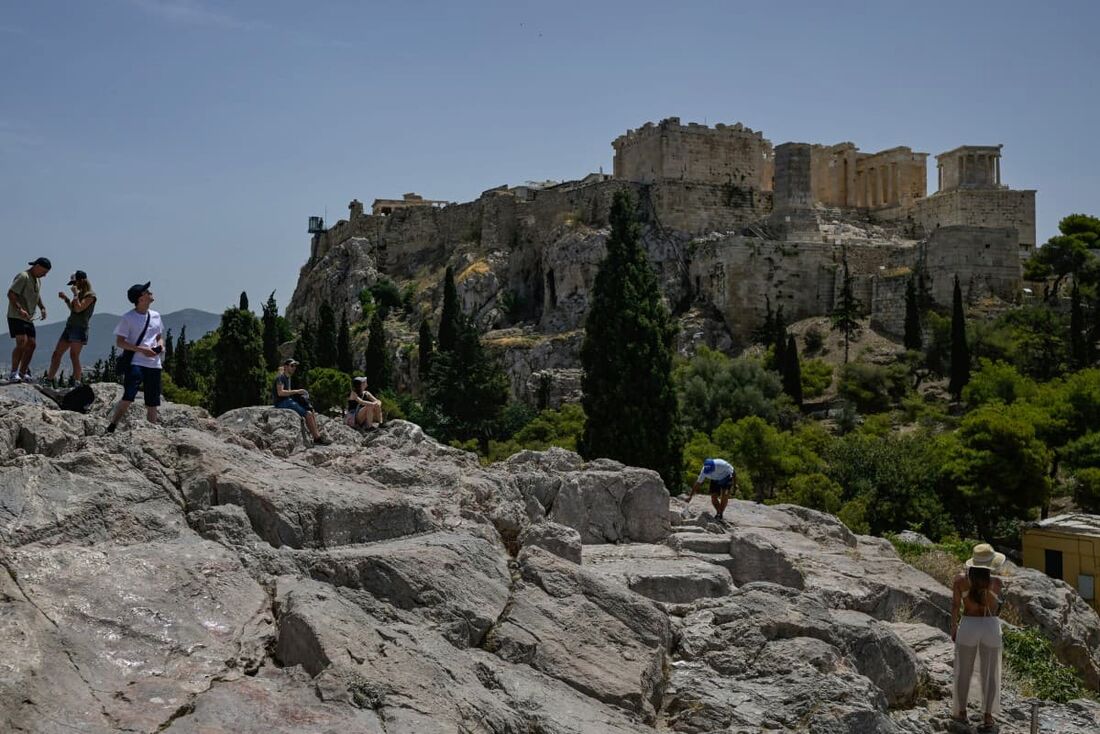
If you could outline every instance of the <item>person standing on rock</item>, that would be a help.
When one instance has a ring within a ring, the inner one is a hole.
[[[736,471],[732,465],[722,459],[706,458],[703,463],[703,467],[691,489],[686,501],[689,504],[692,498],[704,481],[709,480],[711,502],[715,509],[715,519],[720,522],[724,522],[723,514],[729,500],[731,486],[736,492],[737,486],[737,478]]]
[[[64,330],[60,336],[52,356],[47,379],[52,385],[65,352],[69,352],[72,365],[72,376],[75,384],[80,385],[82,378],[82,366],[80,360],[80,354],[83,348],[88,342],[90,321],[93,314],[97,298],[84,271],[77,270],[70,279],[71,298],[62,291],[57,294],[65,302],[70,311]]]
[[[118,422],[132,404],[140,387],[143,391],[148,422],[158,423],[158,411],[161,399],[162,354],[164,347],[163,325],[160,314],[149,307],[155,298],[150,290],[150,283],[132,285],[128,290],[127,297],[135,308],[124,314],[113,332],[116,337],[116,345],[121,351],[131,353],[128,360],[123,354],[123,375],[124,393],[106,430],[109,434],[115,432]]]
[[[46,320],[47,312],[40,295],[41,279],[53,268],[50,260],[44,257],[40,257],[28,263],[31,267],[18,273],[13,280],[8,292],[8,308],[7,315],[9,334],[16,344],[11,357],[11,371],[7,379],[13,381],[34,380],[30,370],[30,365],[36,346],[36,331],[33,321],[36,307],[41,310],[41,320]]]
[[[974,547],[972,557],[966,561],[966,571],[955,578],[953,584],[951,631],[955,644],[954,687],[952,718],[961,723],[967,723],[967,705],[970,685],[976,658],[980,661],[980,682],[983,711],[983,729],[991,729],[994,725],[994,717],[1000,710],[1001,653],[1002,645],[999,615],[1002,584],[1001,579],[991,576],[1004,564],[1005,556],[984,543]]]
[[[314,442],[323,445],[331,443],[319,430],[315,413],[309,404],[307,391],[303,389],[292,389],[292,378],[299,364],[296,360],[288,358],[284,360],[273,385],[273,403],[275,408],[292,410],[300,416],[304,421]]]

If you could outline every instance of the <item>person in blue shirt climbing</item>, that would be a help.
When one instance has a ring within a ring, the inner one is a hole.
[[[723,514],[729,500],[731,486],[736,492],[737,486],[737,476],[736,471],[732,465],[722,459],[706,458],[703,463],[703,467],[691,489],[686,501],[690,503],[693,496],[705,480],[709,480],[711,501],[715,509],[715,517],[719,522],[724,522]]]

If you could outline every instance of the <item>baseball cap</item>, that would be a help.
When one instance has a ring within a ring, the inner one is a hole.
[[[706,472],[713,471],[715,467],[715,463],[712,458],[706,458],[703,465]]]
[[[87,280],[87,274],[81,270],[77,270],[71,277],[69,281],[68,280],[68,285],[74,285],[79,280]]]
[[[353,383],[365,382],[367,381],[367,377],[363,376],[357,376],[353,378]]]
[[[136,305],[141,295],[149,289],[151,282],[147,282],[144,284],[135,284],[130,287],[127,292],[127,298],[131,303]]]
[[[288,358],[283,360],[282,364],[285,366],[297,365],[300,363],[292,358]]]
[[[52,269],[51,261],[47,258],[43,257],[39,257],[33,261],[29,262],[29,265],[35,266],[39,266],[43,267],[48,270]]]

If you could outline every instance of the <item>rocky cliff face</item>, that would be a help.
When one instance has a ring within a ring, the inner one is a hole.
[[[899,560],[887,542],[852,534],[833,517],[796,507],[734,503],[728,529],[708,523],[702,497],[689,508],[669,498],[655,473],[607,461],[585,462],[566,451],[526,452],[486,469],[468,454],[436,443],[412,424],[395,421],[365,436],[330,422],[331,447],[313,447],[291,412],[246,408],[212,419],[200,410],[167,405],[160,427],[135,419],[113,436],[103,436],[106,411],[118,388],[102,385],[92,415],[65,414],[22,385],[0,390],[0,730],[18,732],[308,732],[549,734],[671,732],[924,732],[945,730],[952,647],[946,634],[948,591]],[[1012,588],[1085,671],[1095,664],[1099,620],[1038,575]],[[1040,710],[1041,732],[1095,732],[1100,725],[1100,705],[1081,701]],[[1029,708],[1009,686],[1000,731],[1027,732]]]

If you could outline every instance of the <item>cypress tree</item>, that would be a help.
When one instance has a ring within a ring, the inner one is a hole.
[[[462,311],[458,299],[457,292],[454,282],[454,275],[453,268],[448,266],[445,273],[443,302],[441,312],[437,343],[440,352],[452,350],[457,340]]]
[[[164,371],[170,374],[172,373],[174,357],[174,343],[172,330],[168,329],[165,339],[164,351],[162,367]]]
[[[214,348],[215,372],[213,391],[213,405],[215,413],[220,414],[236,408],[260,404],[263,400],[266,378],[261,325],[258,319],[249,311],[238,308],[229,308],[223,314],[219,330],[220,336]]]
[[[273,371],[277,369],[279,364],[279,352],[278,309],[275,299],[275,291],[272,291],[262,309],[263,341],[265,364],[268,371]]]
[[[442,415],[440,429],[446,439],[477,439],[483,452],[488,450],[488,441],[496,431],[502,410],[508,399],[508,381],[499,363],[482,345],[476,328],[470,319],[459,314],[455,344],[450,351],[440,351],[433,355],[431,371],[427,386],[427,402]]]
[[[350,332],[346,313],[342,314],[337,342],[337,368],[347,374],[351,374],[354,368],[350,342]]]
[[[386,338],[383,319],[380,311],[376,310],[372,316],[369,329],[368,342],[366,350],[366,360],[365,371],[370,389],[381,391],[389,388],[392,376],[392,372],[386,344]]]
[[[297,372],[302,380],[306,380],[309,371],[317,365],[315,353],[316,345],[312,324],[307,319],[303,323],[294,351],[294,358],[300,363]]]
[[[186,389],[194,389],[194,377],[192,373],[190,362],[190,346],[186,337],[186,326],[184,326],[176,340],[172,377],[177,386]]]
[[[242,291],[240,295],[239,302],[239,310],[244,311],[249,311],[249,302],[247,294],[245,291]]]
[[[1078,284],[1075,278],[1071,294],[1071,310],[1069,342],[1071,359],[1073,369],[1081,369],[1088,365],[1088,348],[1084,324],[1084,317]]]
[[[333,368],[337,367],[338,357],[338,335],[334,312],[327,300],[320,305],[318,326],[315,336],[315,362],[314,366],[319,367]]]
[[[676,327],[660,297],[661,289],[639,240],[639,227],[634,199],[628,191],[618,191],[614,196],[609,217],[611,231],[606,243],[607,253],[598,270],[586,320],[586,332],[581,351],[583,404],[587,419],[580,445],[581,453],[587,458],[605,457],[656,470],[674,492],[680,488],[682,438],[679,427],[679,411],[672,379],[672,365]]]
[[[418,369],[418,376],[422,385],[427,382],[430,371],[433,354],[433,341],[429,324],[427,318],[421,321],[419,332]]]
[[[782,305],[780,305],[776,312],[774,324],[774,333],[772,337],[772,343],[774,346],[774,367],[775,371],[781,374],[785,368],[786,362],[787,330]]]
[[[852,288],[852,280],[845,251],[843,255],[843,271],[841,291],[832,313],[832,329],[841,331],[844,337],[844,364],[848,363],[850,341],[859,331],[859,319],[861,304],[855,297]]]
[[[960,399],[962,391],[970,379],[970,363],[969,350],[966,337],[966,323],[960,284],[956,274],[954,281],[952,322],[951,327],[951,340],[950,373],[948,391],[956,400]]]
[[[795,337],[792,333],[788,338],[784,353],[785,361],[782,371],[782,381],[783,389],[792,399],[795,404],[801,407],[803,401],[800,364]]]
[[[912,277],[907,281],[906,290],[904,332],[904,345],[907,350],[920,350],[923,343],[916,283]]]

